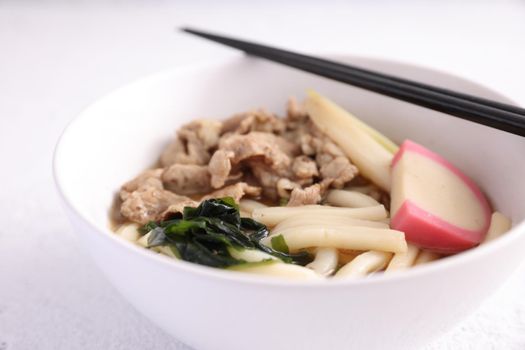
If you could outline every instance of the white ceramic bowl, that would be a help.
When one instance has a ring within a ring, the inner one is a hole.
[[[521,223],[525,215],[525,161],[525,139],[321,78],[260,60],[240,57],[211,64],[170,70],[139,81],[116,91],[90,106],[67,128],[57,147],[54,163],[56,181],[68,213],[83,244],[108,278],[131,304],[170,334],[199,350],[224,349],[385,349],[407,349],[418,348],[458,323],[504,282],[522,259],[525,246],[525,224]],[[300,283],[219,270],[174,260],[150,252],[118,238],[109,230],[108,212],[114,196],[120,185],[153,163],[177,127],[194,118],[210,117],[219,118],[260,105],[272,111],[283,111],[286,98],[291,95],[302,97],[306,88],[313,88],[340,103],[361,118],[397,141],[410,138],[444,155],[474,178],[488,194],[496,208],[512,217],[515,229],[496,241],[468,252],[390,276],[377,276],[355,281],[327,281],[323,283]],[[443,86],[505,101],[504,97],[484,87],[448,74],[410,65],[381,60],[352,57],[337,57],[355,64]]]

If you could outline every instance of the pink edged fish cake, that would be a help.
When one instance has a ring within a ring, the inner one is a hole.
[[[422,248],[446,254],[456,253],[478,245],[484,238],[488,229],[492,210],[485,196],[473,181],[441,156],[410,140],[405,140],[392,160],[391,195],[391,228],[404,232],[408,241]]]

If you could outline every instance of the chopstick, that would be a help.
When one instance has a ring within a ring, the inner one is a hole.
[[[479,97],[413,81],[406,79],[353,66],[272,47],[231,38],[188,28],[182,28],[182,31],[226,45],[243,51],[251,55],[263,58],[305,71],[391,97],[448,114],[467,120],[519,135],[525,137],[525,109]]]

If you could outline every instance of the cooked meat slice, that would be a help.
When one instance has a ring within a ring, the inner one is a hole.
[[[290,168],[288,167],[277,170],[273,169],[268,165],[260,161],[253,160],[249,162],[249,167],[251,170],[253,175],[262,188],[262,192],[264,196],[273,199],[278,199],[277,186],[278,181],[282,178],[288,178],[292,177],[291,175]]]
[[[350,181],[358,174],[358,170],[347,158],[343,156],[339,156],[332,160],[323,164],[320,169],[320,173],[322,178],[324,183],[328,182],[332,187],[338,188],[342,188],[346,183]]]
[[[277,199],[277,182],[281,177],[277,174],[268,166],[261,162],[250,162],[250,168],[254,177],[256,178],[258,182],[262,187],[262,192],[264,196],[273,199]]]
[[[211,177],[207,166],[186,164],[174,164],[165,169],[162,175],[162,180],[166,189],[167,189],[178,194],[187,195],[199,194],[206,193],[212,190],[211,183]]]
[[[121,187],[120,196],[121,200],[126,200],[130,193],[140,188],[148,187],[152,187],[158,189],[163,189],[161,178],[160,180],[163,169],[159,168],[157,169],[149,169],[145,171],[132,180],[126,183]]]
[[[224,121],[222,131],[223,135],[225,133],[231,132],[239,134],[246,134],[255,131],[270,133],[280,133],[284,131],[286,127],[284,120],[270,113],[263,109],[258,109],[235,115]]]
[[[261,187],[251,186],[244,182],[238,182],[237,184],[231,185],[225,187],[208,194],[200,200],[204,200],[214,198],[233,197],[237,203],[244,195],[254,196],[259,196],[261,192]]]
[[[210,161],[209,169],[211,176],[211,183],[214,188],[219,188],[225,185],[227,179],[231,177],[230,173],[233,167],[239,168],[241,162],[248,161],[253,171],[256,178],[258,178],[262,185],[266,187],[272,187],[274,192],[277,180],[286,175],[291,164],[291,158],[298,150],[297,146],[281,137],[272,134],[259,132],[251,132],[245,135],[235,134],[224,136],[220,141],[219,148],[213,155]],[[270,185],[266,185],[268,182],[260,178],[268,176],[266,175],[276,176]],[[258,171],[253,169],[251,164],[260,164],[264,165],[264,170]]]
[[[149,186],[138,189],[129,194],[123,202],[121,206],[121,214],[129,220],[143,225],[150,221],[159,220],[162,218],[162,214],[172,205],[189,200],[187,197],[177,195],[169,191]]]
[[[235,133],[238,128],[239,128],[240,124],[243,120],[247,118],[247,113],[240,113],[232,116],[224,120],[222,124],[221,135]]]
[[[291,161],[290,157],[295,154],[297,150],[297,146],[286,140],[273,134],[260,132],[252,132],[245,135],[240,135],[236,134],[222,138],[219,144],[219,150],[230,151],[235,155],[231,158],[232,164],[237,164],[244,160],[256,157],[262,158],[266,164],[270,165],[274,168],[286,167],[290,165]]]
[[[320,153],[315,156],[316,162],[319,166],[321,168],[329,163],[335,159],[333,156],[327,153]]]
[[[211,178],[211,186],[214,188],[219,188],[223,186],[228,178],[232,169],[231,160],[235,155],[234,151],[221,150],[217,150],[212,156],[209,163],[208,170],[210,174]]]
[[[313,147],[315,147],[316,151],[316,160],[317,164],[321,167],[332,161],[334,159],[338,157],[342,157],[346,158],[345,154],[342,151],[337,145],[330,140],[326,138],[313,138],[312,143]]]
[[[342,151],[340,147],[318,129],[316,126],[309,122],[304,129],[297,138],[301,148],[302,153],[309,156],[318,155],[329,155],[333,158],[340,156],[345,156],[344,152]],[[316,159],[318,163],[319,163],[319,159]]]
[[[257,109],[259,110],[252,111],[248,113],[248,117],[242,120],[237,131],[241,133],[246,133],[254,131],[260,131],[270,133],[277,133],[281,132],[285,130],[285,125],[283,120],[263,109]]]
[[[324,154],[328,154],[334,157],[344,157],[346,156],[339,146],[337,145],[332,141],[325,137],[322,141],[322,146],[321,146],[319,151],[317,152]]]
[[[318,171],[316,162],[312,159],[307,156],[303,155],[303,156],[296,157],[293,161],[292,166],[292,171],[295,177],[302,180],[307,179],[312,180],[313,177],[319,175],[319,171]]]
[[[301,188],[301,185],[286,178],[282,178],[278,180],[276,185],[277,189],[277,194],[278,194],[280,198],[290,198],[291,192],[296,188]]]
[[[305,110],[303,106],[298,103],[296,98],[294,97],[290,97],[287,102],[287,119],[291,120],[292,121],[301,121],[304,119],[308,117],[308,115]]]
[[[220,134],[222,127],[222,123],[214,120],[197,120],[183,126],[177,133],[177,138],[165,149],[161,156],[161,165],[165,167],[176,163],[183,164],[205,165],[209,162],[211,149],[216,147],[219,140]]]
[[[120,193],[122,201],[120,211],[123,216],[131,221],[143,224],[153,220],[159,220],[163,218],[163,214],[170,206],[191,201],[188,197],[178,195],[170,191],[164,189],[162,181],[164,169],[152,169],[146,171],[122,186]]]
[[[162,153],[160,158],[160,162],[163,167],[166,167],[176,163],[183,164],[193,164],[202,165],[206,164],[208,155],[204,149],[195,145],[195,138],[193,137],[189,140],[184,140],[177,135],[173,141],[168,145]]]
[[[298,153],[296,154],[305,154],[302,149],[303,143],[304,143],[303,138],[307,135],[311,136],[310,133],[310,122],[307,116],[301,120],[288,117],[285,118],[286,130],[278,135],[282,137],[293,144],[296,148]]]
[[[187,197],[185,197],[179,201],[175,203],[170,205],[161,215],[161,219],[164,220],[171,218],[176,214],[178,213],[182,213],[185,207],[197,207],[199,204],[199,202],[193,200]]]
[[[294,141],[296,140],[290,140],[285,138],[281,136],[275,136],[274,138],[270,137],[270,141],[271,141],[275,142],[278,147],[285,153],[290,157],[295,157],[301,154],[301,150],[299,145]],[[273,134],[269,134],[267,135],[271,135]]]
[[[216,147],[219,141],[220,135],[222,128],[222,122],[215,120],[202,119],[191,122],[181,129],[181,131],[186,133],[193,132],[195,133],[197,137],[201,142],[204,148],[209,149]]]
[[[307,133],[304,133],[300,135],[299,134],[298,138],[300,145],[301,150],[303,154],[308,156],[312,156],[316,154],[316,148],[314,145],[313,136]]]
[[[319,173],[321,178],[321,187],[323,191],[329,187],[341,188],[346,183],[353,179],[357,175],[358,170],[349,160],[339,146],[332,141],[318,129],[311,124],[307,133],[302,134],[299,140],[303,154],[311,156],[315,156],[315,161],[319,169]]]
[[[312,204],[318,204],[321,200],[321,187],[318,183],[310,186],[303,189],[299,188],[296,188],[292,190],[289,202],[288,202],[287,206],[298,206]]]

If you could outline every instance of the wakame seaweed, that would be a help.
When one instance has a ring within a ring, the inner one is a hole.
[[[224,268],[235,265],[244,264],[246,261],[232,257],[227,248],[239,249],[255,249],[263,251],[280,259],[287,263],[304,265],[312,260],[311,255],[306,252],[290,254],[283,237],[279,236],[273,238],[271,243],[276,242],[276,249],[263,245],[260,241],[269,235],[269,231],[266,226],[250,218],[241,218],[238,206],[230,196],[225,198],[204,200],[197,208],[185,207],[181,217],[164,221],[151,222],[141,227],[140,232],[144,234],[149,233],[148,242],[148,247],[163,246],[169,246],[177,256],[184,260],[208,266]]]

